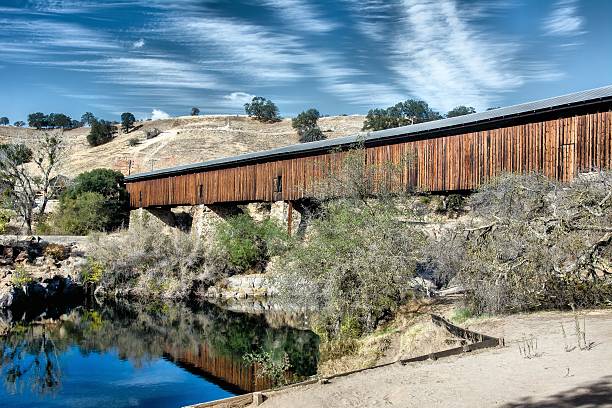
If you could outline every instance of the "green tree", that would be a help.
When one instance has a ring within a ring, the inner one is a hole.
[[[129,112],[125,112],[121,114],[121,121],[122,129],[127,133],[128,133],[131,127],[132,127],[136,120],[133,114]]]
[[[8,117],[0,117],[0,125],[1,125],[5,126],[9,124],[9,120]]]
[[[24,144],[0,144],[0,152],[4,152],[10,159],[12,161],[17,165],[21,165],[32,161],[33,153],[31,149]]]
[[[461,105],[462,106],[458,106],[451,110],[446,114],[446,117],[449,118],[461,116],[476,113],[476,109],[472,107],[468,107]]]
[[[25,122],[21,121],[17,121],[12,124],[16,127],[21,127],[25,126]]]
[[[67,196],[61,200],[59,211],[54,220],[55,227],[64,233],[72,235],[85,235],[93,231],[104,231],[107,227],[112,216],[106,204],[106,199],[102,194],[94,192],[85,192],[73,198]]]
[[[258,120],[262,122],[266,122],[271,123],[280,121],[279,111],[276,105],[272,101],[262,97],[257,96],[252,99],[251,103],[247,103],[244,105],[245,111],[249,117],[254,117]]]
[[[90,192],[100,194],[104,197],[104,216],[107,217],[104,226],[104,230],[111,230],[119,227],[127,221],[129,206],[129,200],[127,191],[124,186],[124,178],[123,174],[117,171],[109,169],[96,169],[82,173],[75,178],[72,185],[63,195],[60,201],[60,208],[63,200],[73,200],[84,193]]]
[[[40,112],[36,112],[28,115],[28,123],[30,127],[33,127],[37,129],[40,129],[44,127],[48,127],[48,119],[46,115],[44,113]]]
[[[381,130],[442,119],[442,115],[430,108],[425,101],[410,99],[387,108],[383,109],[373,109],[369,111],[364,122],[363,130]]]
[[[64,114],[60,113],[50,113],[47,117],[47,122],[49,127],[56,128],[68,129],[72,127],[72,119],[68,116]]]
[[[301,113],[296,117],[292,119],[292,127],[298,131],[299,139],[302,143],[326,139],[318,126],[317,122],[320,117],[318,110],[312,108]]]
[[[106,121],[102,120],[94,120],[91,125],[90,133],[88,134],[87,139],[91,146],[98,146],[104,144],[108,142],[113,138],[115,131],[115,127],[110,123]]]
[[[87,112],[82,115],[81,120],[83,123],[89,126],[91,126],[96,119],[96,117],[91,112]]]
[[[191,116],[198,116],[200,112],[200,109],[196,107],[192,107],[191,112]]]

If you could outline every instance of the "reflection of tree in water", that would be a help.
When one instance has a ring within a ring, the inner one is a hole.
[[[48,336],[44,328],[36,327],[29,327],[13,332],[4,339],[0,354],[0,368],[6,389],[11,393],[22,392],[25,385],[29,384],[33,393],[40,394],[47,394],[55,391],[61,386],[61,368],[55,343],[52,338]],[[39,335],[32,335],[36,329],[42,329]]]
[[[117,351],[120,358],[130,360],[136,367],[164,355],[174,361],[187,363],[193,367],[192,372],[208,377],[206,373],[246,391],[252,388],[232,380],[236,373],[212,372],[210,362],[202,357],[203,349],[221,359],[235,371],[244,365],[242,356],[247,353],[267,351],[275,358],[282,359],[286,352],[289,357],[293,375],[299,378],[316,373],[318,357],[318,337],[309,331],[285,327],[273,328],[268,325],[264,316],[241,314],[228,311],[212,305],[205,305],[195,310],[183,305],[154,304],[138,307],[123,305],[107,306],[89,310],[81,308],[72,311],[60,322],[44,327],[34,326],[14,331],[3,340],[0,350],[2,375],[9,390],[17,390],[20,382],[30,382],[31,386],[40,392],[46,392],[60,386],[61,370],[56,356],[72,346],[78,346],[81,353]]]

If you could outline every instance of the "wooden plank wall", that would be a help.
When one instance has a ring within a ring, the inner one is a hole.
[[[376,165],[388,162],[405,163],[400,181],[393,188],[411,188],[426,191],[450,191],[475,189],[482,183],[504,172],[539,172],[549,177],[568,182],[580,171],[612,168],[612,112],[600,112],[512,126],[421,140],[414,140],[366,148],[366,163]],[[313,183],[339,166],[345,156],[346,152],[332,152],[310,156],[252,164],[127,183],[132,208],[153,206],[209,204],[227,202],[292,200],[303,198]],[[282,193],[273,193],[273,179],[282,176]]]

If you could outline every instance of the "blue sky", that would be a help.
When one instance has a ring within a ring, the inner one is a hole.
[[[254,94],[271,98],[279,106],[282,115],[291,116],[313,106],[323,114],[364,113],[372,107],[384,107],[409,98],[423,99],[442,113],[461,103],[481,110],[612,84],[612,0],[562,1],[345,0],[329,1],[289,0],[231,1],[159,0],[32,0],[26,1],[0,0],[0,116],[23,121],[31,111],[62,112],[78,119],[85,110],[105,119],[118,119],[121,112],[130,111],[140,118],[166,114],[187,115],[192,106],[198,106],[203,113],[243,113],[243,104]]]

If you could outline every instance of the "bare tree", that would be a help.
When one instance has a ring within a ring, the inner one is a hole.
[[[60,187],[55,181],[57,170],[65,149],[65,145],[62,132],[43,132],[39,139],[35,142],[31,151],[24,156],[24,145],[8,145],[0,150],[0,180],[11,186],[6,191],[8,202],[24,220],[28,233],[32,233],[32,225],[35,215],[42,216],[51,197],[57,193]],[[41,199],[39,206],[36,201],[40,194]]]

